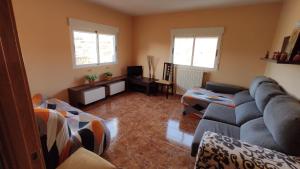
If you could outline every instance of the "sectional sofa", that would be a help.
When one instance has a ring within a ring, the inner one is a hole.
[[[197,161],[197,168],[226,168],[226,166],[229,168],[267,168],[273,166],[270,168],[296,168],[300,167],[297,156],[300,156],[300,104],[298,100],[288,95],[276,81],[267,77],[261,76],[254,79],[250,86],[249,90],[245,90],[237,93],[234,96],[235,107],[230,107],[213,103],[208,106],[196,130],[193,142],[191,155],[196,156],[198,152]]]

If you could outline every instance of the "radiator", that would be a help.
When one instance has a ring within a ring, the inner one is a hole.
[[[182,94],[188,89],[195,87],[201,87],[203,78],[203,71],[195,69],[189,68],[182,68],[177,66],[176,69],[176,84],[177,88],[176,93],[178,94]]]

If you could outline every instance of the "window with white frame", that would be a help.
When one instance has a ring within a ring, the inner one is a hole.
[[[74,19],[69,19],[69,22],[71,34],[72,47],[73,61],[73,65],[75,68],[96,66],[100,65],[109,64],[113,64],[117,62],[117,40],[118,28],[113,27],[105,25],[98,24]]]
[[[224,28],[192,28],[190,29],[175,29],[171,31],[172,41],[172,54],[171,58],[173,63],[180,66],[199,68],[211,70],[217,70],[220,54],[221,38],[224,32]]]

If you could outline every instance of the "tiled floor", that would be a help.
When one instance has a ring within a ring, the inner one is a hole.
[[[142,93],[131,92],[129,93],[124,93],[107,99],[84,108],[84,110],[107,120],[107,124],[111,132],[112,139],[111,144],[108,150],[103,156],[119,168],[130,169],[192,169],[194,164],[195,159],[190,156],[190,147],[195,129],[196,129],[199,119],[190,115],[186,116],[182,116],[182,107],[179,97],[174,96],[168,99],[163,96],[147,96]]]

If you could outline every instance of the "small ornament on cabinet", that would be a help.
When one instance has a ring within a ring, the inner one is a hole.
[[[288,57],[288,54],[285,52],[281,53],[281,55],[279,61],[284,62],[286,62]]]
[[[296,52],[298,53],[293,57],[293,62],[296,63],[300,63],[300,51]]]
[[[272,59],[275,60],[279,60],[281,56],[281,53],[279,52],[274,52],[273,55]]]
[[[264,58],[267,59],[269,59],[269,54],[270,54],[268,50]]]

